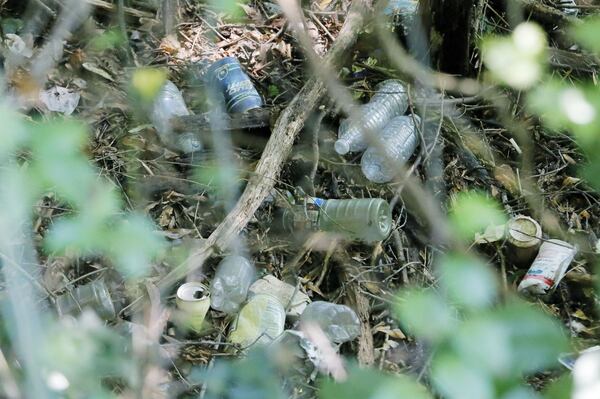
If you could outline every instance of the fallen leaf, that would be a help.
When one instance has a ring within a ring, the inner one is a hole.
[[[113,77],[105,70],[92,63],[83,63],[82,65],[84,69],[88,71],[98,75],[110,81],[114,81]]]

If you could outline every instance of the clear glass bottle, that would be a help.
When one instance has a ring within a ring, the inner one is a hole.
[[[360,335],[360,321],[356,313],[349,306],[335,304],[323,301],[315,301],[308,305],[300,318],[300,323],[307,323],[311,322],[317,324],[331,341],[337,343],[341,343],[353,340]]]
[[[283,305],[278,299],[271,295],[267,294],[256,294],[251,297],[247,303],[243,306],[229,335],[230,342],[240,345],[243,349],[255,344],[268,344],[280,336],[284,330],[286,313]]]
[[[343,155],[349,152],[357,152],[364,151],[368,145],[367,134],[370,132],[377,135],[393,117],[404,114],[408,108],[408,95],[406,87],[404,83],[398,80],[387,80],[376,86],[376,92],[368,103],[359,107],[359,111],[356,118],[348,118],[341,122],[338,131],[338,139],[335,143],[335,150],[338,154]]]
[[[393,180],[397,173],[396,163],[407,163],[419,144],[419,136],[416,125],[420,124],[420,117],[416,116],[401,116],[393,118],[385,127],[381,134],[381,145],[386,151],[386,156],[382,156],[381,152],[378,147],[373,146],[368,148],[363,155],[361,161],[361,168],[366,178],[375,183],[385,183]]]
[[[237,255],[231,255],[224,258],[218,266],[210,287],[211,297],[210,303],[212,308],[229,314],[237,312],[241,304],[246,300],[249,288],[256,278],[256,272],[254,267],[249,260],[244,257]]]
[[[171,149],[185,153],[190,153],[202,150],[202,144],[198,137],[192,132],[186,132],[178,133],[174,132],[171,121],[171,118],[178,116],[185,116],[190,114],[181,93],[174,83],[167,80],[155,98],[151,110],[150,119],[156,130],[162,142]]]

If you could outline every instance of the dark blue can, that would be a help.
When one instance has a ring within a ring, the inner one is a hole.
[[[223,94],[227,110],[232,113],[240,113],[263,106],[263,101],[247,74],[243,71],[239,61],[233,57],[227,57],[214,62],[208,69],[206,75],[207,83],[215,90]]]

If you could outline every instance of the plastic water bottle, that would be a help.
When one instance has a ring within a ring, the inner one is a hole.
[[[420,123],[420,118],[416,116],[400,116],[394,118],[386,125],[381,133],[381,147],[385,148],[386,152],[386,156],[382,156],[380,149],[374,146],[368,148],[362,156],[361,164],[361,168],[365,177],[371,181],[377,183],[385,183],[391,181],[397,173],[396,163],[406,163],[410,158],[416,149],[419,143],[419,136],[416,125]]]
[[[185,153],[190,153],[202,150],[202,143],[193,132],[183,132],[179,134],[175,133],[172,127],[171,118],[179,116],[185,116],[190,114],[180,91],[172,82],[167,80],[154,100],[151,111],[150,120],[156,129],[161,141],[171,149]]]
[[[284,225],[292,232],[300,230],[317,230],[341,234],[347,238],[367,242],[382,241],[388,237],[392,228],[392,216],[391,209],[387,201],[379,198],[373,199],[336,199],[326,200],[319,198],[312,198],[304,205],[298,205],[284,214]]]
[[[343,155],[349,152],[358,152],[363,151],[368,147],[367,134],[371,133],[378,134],[393,117],[403,115],[406,111],[408,107],[408,96],[406,87],[404,83],[398,80],[387,80],[376,86],[376,92],[368,103],[359,108],[359,115],[355,118],[348,118],[341,122],[338,132],[338,139],[335,143],[335,150],[338,154]]]
[[[254,267],[248,259],[238,255],[230,255],[223,259],[218,266],[210,288],[211,295],[211,299],[210,303],[212,308],[229,314],[235,313],[246,299],[248,294],[248,290],[250,286],[255,279],[256,272]]]
[[[353,340],[360,335],[360,321],[356,313],[349,306],[335,304],[323,301],[315,301],[308,305],[300,318],[300,323],[307,323],[311,322],[317,324],[331,341],[337,343],[341,343]]]
[[[55,306],[60,317],[68,315],[74,316],[78,314],[84,309],[89,308],[93,310],[104,320],[111,320],[116,318],[117,312],[113,299],[106,284],[103,280],[97,280],[84,285],[81,285],[66,293],[57,297]]]
[[[256,344],[267,344],[273,341],[283,333],[284,329],[286,316],[284,307],[278,299],[271,295],[267,294],[258,294],[251,297],[241,310],[233,327],[230,333],[229,338],[232,343],[238,344],[244,348]]]

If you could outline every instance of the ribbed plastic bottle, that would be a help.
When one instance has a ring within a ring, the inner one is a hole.
[[[406,87],[404,83],[398,80],[387,80],[376,86],[376,92],[368,103],[360,107],[358,115],[354,118],[348,118],[341,122],[338,132],[338,139],[335,143],[335,150],[338,154],[343,155],[350,152],[357,152],[364,151],[367,147],[368,143],[367,136],[370,132],[377,135],[393,117],[403,115],[406,111],[408,107],[408,96]]]
[[[246,300],[249,288],[256,278],[256,272],[254,267],[248,259],[238,255],[231,255],[224,258],[218,266],[210,287],[211,297],[210,303],[212,308],[229,314],[237,312],[241,304]]]
[[[391,209],[387,201],[383,199],[347,199],[339,200],[333,199],[331,200],[322,200],[317,204],[320,208],[318,223],[318,228],[323,231],[328,231],[341,233],[349,238],[369,242],[380,241],[385,239],[389,236],[392,226],[392,218]]]
[[[154,100],[151,111],[150,119],[157,131],[162,142],[171,149],[185,153],[190,153],[202,150],[202,142],[191,132],[183,132],[178,134],[173,131],[170,119],[177,116],[185,116],[190,114],[180,91],[172,82],[167,80]]]
[[[416,116],[401,116],[393,118],[385,127],[381,134],[381,147],[386,149],[386,155],[382,156],[380,149],[375,146],[369,147],[362,156],[361,164],[361,168],[366,178],[375,183],[385,183],[391,181],[397,175],[397,163],[406,163],[415,151],[419,143],[419,136],[417,127],[420,123],[420,117]]]
[[[308,305],[300,318],[300,323],[307,323],[311,322],[317,324],[331,341],[337,343],[342,343],[355,339],[360,333],[360,321],[356,313],[349,306],[335,304],[323,301],[315,301]]]

